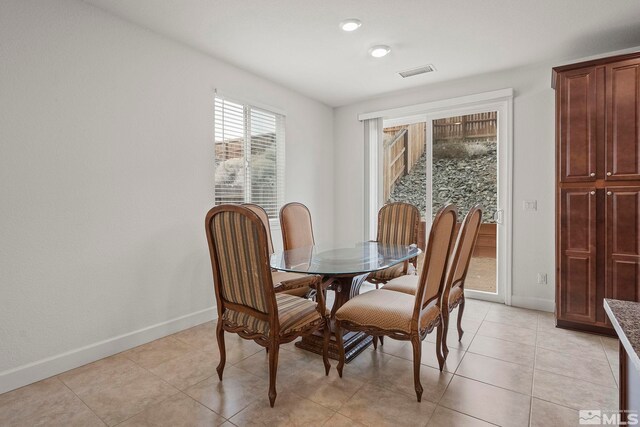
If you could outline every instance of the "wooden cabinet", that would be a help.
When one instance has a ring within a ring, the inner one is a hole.
[[[558,302],[565,319],[580,322],[596,322],[596,288],[597,284],[596,275],[596,191],[591,188],[575,188],[561,190],[561,209],[563,213],[561,220],[561,227],[567,231],[563,233],[560,243],[560,279],[564,285],[560,290],[558,297]]]
[[[607,188],[606,197],[606,266],[607,276],[606,280],[607,288],[606,296],[615,299],[633,301],[640,301],[640,187],[626,187],[619,187]]]
[[[640,123],[640,60],[627,60],[611,64],[606,67],[607,83],[607,126],[606,161],[606,180],[640,180],[640,137],[638,127]]]
[[[553,85],[556,90],[557,186],[557,265],[556,314],[558,326],[612,334],[613,330],[603,310],[603,298],[640,301],[640,53],[636,53],[554,68]]]
[[[559,164],[561,177],[564,182],[596,180],[596,89],[595,66],[568,72],[563,77],[562,83],[558,90],[558,119],[560,147],[559,154]]]

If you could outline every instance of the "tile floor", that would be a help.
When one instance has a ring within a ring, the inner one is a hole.
[[[459,343],[453,329],[449,336],[450,352],[444,372],[436,370],[434,335],[429,335],[423,344],[421,379],[424,389],[423,402],[416,402],[413,387],[410,343],[388,340],[375,352],[371,347],[345,367],[344,378],[338,378],[334,360],[329,377],[325,377],[321,358],[287,344],[280,352],[276,408],[269,408],[267,393],[267,359],[265,351],[254,343],[238,339],[235,335],[227,335],[228,361],[223,382],[219,382],[214,370],[219,358],[213,322],[198,326],[0,396],[0,426],[115,426],[310,425],[477,426],[485,425],[524,426],[558,426],[578,424],[577,409],[617,409],[617,340],[556,329],[551,314],[470,300],[465,311],[463,340]]]

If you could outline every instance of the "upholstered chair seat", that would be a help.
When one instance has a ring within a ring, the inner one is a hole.
[[[396,331],[408,334],[411,332],[411,322],[413,317],[415,304],[415,296],[407,294],[380,289],[367,292],[354,298],[337,310],[335,319],[346,320],[363,328],[374,328],[389,331]],[[419,329],[424,332],[432,330],[439,318],[440,310],[435,301],[422,312]]]
[[[394,291],[411,295],[415,295],[418,286],[419,280],[419,276],[414,276],[407,275],[398,277],[387,282],[382,289],[390,291]]]
[[[317,325],[321,325],[324,320],[317,310],[317,304],[309,300],[282,293],[275,296],[278,309],[278,317],[280,325],[280,335],[292,334]],[[234,327],[243,327],[247,333],[263,334],[265,337],[269,335],[270,325],[268,321],[264,321],[245,313],[228,309],[223,315],[223,320]]]
[[[369,274],[367,280],[373,283],[385,283],[394,279],[408,275],[415,277],[415,268],[412,263],[401,263],[385,269],[374,272]]]
[[[312,275],[308,275],[297,273],[278,271],[273,271],[272,275],[275,291],[277,293],[287,294],[299,297],[304,297],[309,294],[311,287],[319,276]]]
[[[411,295],[415,295],[419,281],[418,276],[405,275],[389,281],[382,289],[383,290],[393,291]],[[455,305],[463,296],[463,288],[456,286],[449,291],[449,305]]]

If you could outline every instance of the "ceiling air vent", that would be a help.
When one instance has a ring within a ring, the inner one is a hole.
[[[401,77],[405,78],[436,71],[435,67],[431,64],[430,64],[416,68],[402,71],[398,73]]]

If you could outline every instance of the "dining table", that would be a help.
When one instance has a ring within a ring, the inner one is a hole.
[[[331,328],[334,333],[335,317],[336,311],[349,300],[359,294],[362,285],[370,273],[388,268],[400,263],[408,262],[416,258],[422,251],[415,245],[404,245],[386,244],[373,241],[344,245],[323,244],[303,247],[277,252],[271,256],[270,264],[273,269],[288,272],[320,275],[322,279],[320,288],[316,292],[325,292],[330,289],[335,292],[334,302],[329,315]],[[343,335],[346,363],[350,362],[372,343],[372,337],[362,332],[345,331]],[[295,346],[322,355],[323,343],[323,336],[322,331],[303,337]],[[329,347],[329,357],[337,360],[339,356],[337,341],[332,332]]]

